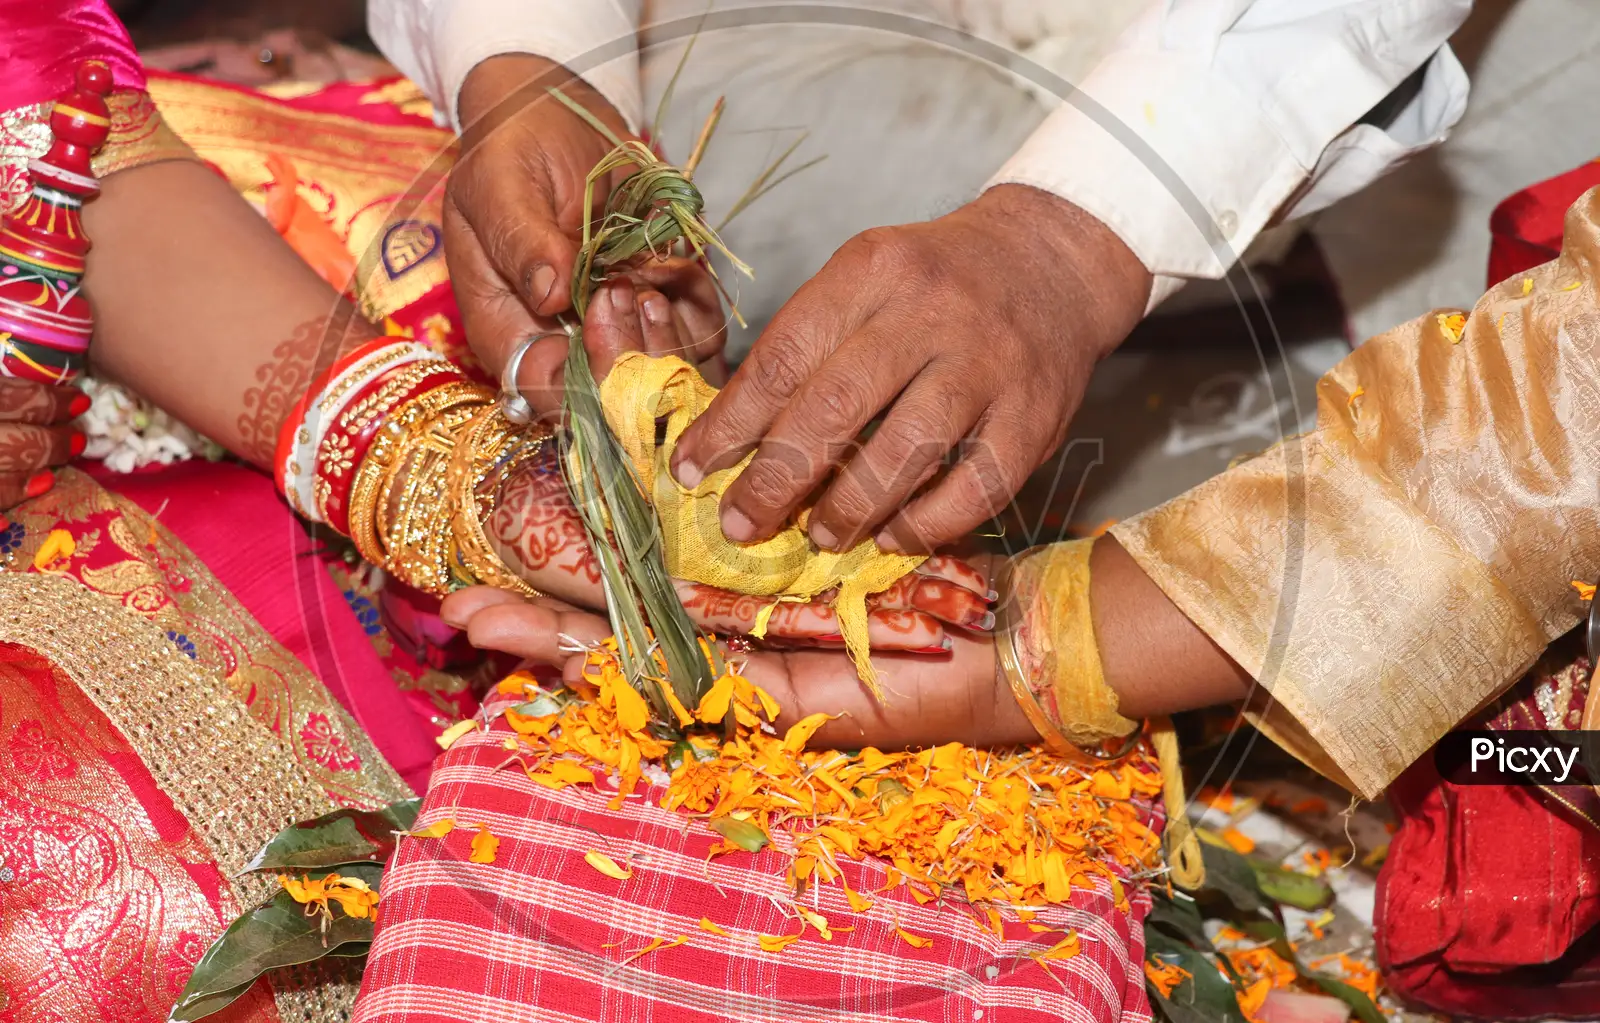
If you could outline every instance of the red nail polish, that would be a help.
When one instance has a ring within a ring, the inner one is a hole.
[[[90,397],[86,394],[79,392],[72,400],[68,408],[68,414],[69,418],[75,418],[79,417],[88,411],[92,403]]]
[[[47,492],[53,485],[55,480],[54,473],[48,470],[43,470],[33,475],[27,482],[25,492],[26,498],[35,498]]]
[[[86,434],[79,432],[74,432],[71,436],[69,444],[69,457],[76,457],[81,454],[85,450],[87,443],[87,439]]]

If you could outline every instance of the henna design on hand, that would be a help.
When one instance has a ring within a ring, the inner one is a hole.
[[[0,423],[0,473],[23,473],[46,466],[49,462],[52,435],[45,428],[29,425]]]
[[[279,431],[285,418],[313,380],[342,354],[374,336],[372,329],[358,314],[354,306],[341,302],[333,313],[307,320],[295,328],[293,334],[275,347],[270,360],[258,366],[254,374],[257,385],[246,390],[241,401],[243,411],[237,420],[238,440],[236,453],[259,466],[269,466],[274,455]]]
[[[27,423],[49,423],[53,417],[56,402],[51,390],[45,385],[26,380],[11,378],[0,378],[0,420]]]
[[[572,503],[564,480],[557,445],[546,441],[545,450],[504,484],[485,531],[501,556],[527,576],[554,567],[583,583],[598,586],[601,580],[600,565],[588,542],[584,527]]]

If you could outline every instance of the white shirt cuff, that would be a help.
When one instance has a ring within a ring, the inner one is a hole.
[[[1068,199],[1110,227],[1154,275],[1150,309],[1181,286],[1183,277],[1222,277],[1244,248],[1309,172],[1251,99],[1198,60],[1182,53],[1122,51],[1109,55],[1082,84],[1082,97],[1068,97],[986,185],[1026,184]],[[1087,100],[1081,110],[1073,100]]]

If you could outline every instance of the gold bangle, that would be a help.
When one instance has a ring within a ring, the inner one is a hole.
[[[386,563],[385,536],[387,531],[378,529],[379,508],[383,507],[385,515],[394,473],[419,443],[429,421],[449,409],[469,404],[488,404],[493,396],[486,388],[465,381],[442,385],[414,398],[392,411],[369,447],[352,483],[348,504],[349,534],[363,558],[378,566]]]
[[[498,404],[483,410],[468,424],[450,460],[445,485],[454,505],[450,528],[455,544],[454,563],[468,580],[502,588],[531,598],[542,595],[506,565],[487,538],[483,525],[493,510],[492,496],[484,492],[484,483],[494,468],[501,467],[500,478],[538,453],[549,436],[548,430],[532,438],[527,429],[514,428]],[[492,435],[486,444],[484,434]]]
[[[997,624],[1005,634],[998,644],[1001,665],[1022,710],[1053,751],[1072,750],[1108,759],[1124,755],[1137,744],[1141,723],[1122,716],[1117,709],[1118,695],[1104,682],[1089,602],[1089,559],[1093,539],[1037,548],[1012,559],[1001,572],[1003,598]],[[1122,740],[1119,750],[1105,750],[1103,744],[1112,739]]]
[[[449,463],[462,428],[477,415],[482,406],[474,404],[448,409],[428,422],[414,460],[406,472],[403,490],[394,502],[394,522],[385,532],[388,559],[385,566],[410,586],[441,597],[451,590],[450,549],[450,499],[444,483]]]
[[[1019,596],[1015,591],[1016,568],[1021,560],[1032,555],[1031,550],[1006,560],[995,583],[999,596],[995,629],[997,655],[1008,684],[1025,717],[1039,734],[1045,746],[1056,755],[1074,757],[1080,752],[1048,717],[1041,705],[1027,674],[1022,668],[1020,655],[1017,648],[1018,636],[1024,616]]]

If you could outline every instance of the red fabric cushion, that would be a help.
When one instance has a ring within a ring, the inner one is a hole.
[[[1117,912],[1106,881],[1074,892],[1072,905],[1040,911],[1037,921],[1084,937],[1078,957],[1050,963],[1050,974],[1024,953],[1047,949],[1062,936],[1007,922],[1002,937],[980,928],[962,900],[920,906],[904,888],[871,896],[876,903],[865,915],[852,914],[838,885],[822,885],[805,898],[836,927],[855,927],[824,944],[813,930],[779,953],[760,952],[756,936],[797,933],[784,856],[773,851],[706,858],[717,839],[699,821],[657,807],[658,790],[609,811],[606,797],[585,786],[553,791],[531,782],[517,768],[501,769],[508,729],[501,718],[489,732],[469,734],[438,759],[418,826],[454,816],[458,828],[442,839],[405,839],[385,874],[379,924],[354,1018],[359,1023],[431,1023],[448,1020],[670,1020],[674,1023],[723,1023],[727,1021],[979,1021],[997,1023],[1146,1021],[1151,1017],[1144,992],[1142,923],[1150,902],[1143,892],[1132,894],[1130,911]],[[871,894],[885,883],[883,866],[844,861],[844,873],[853,890]],[[469,863],[470,843],[481,822],[501,841],[493,864]],[[584,862],[591,849],[633,866],[633,878],[618,882]],[[689,940],[622,963],[653,938]],[[914,949],[895,934],[896,921],[907,931],[934,939],[930,948]],[[729,932],[726,938],[699,928],[702,917]]]

